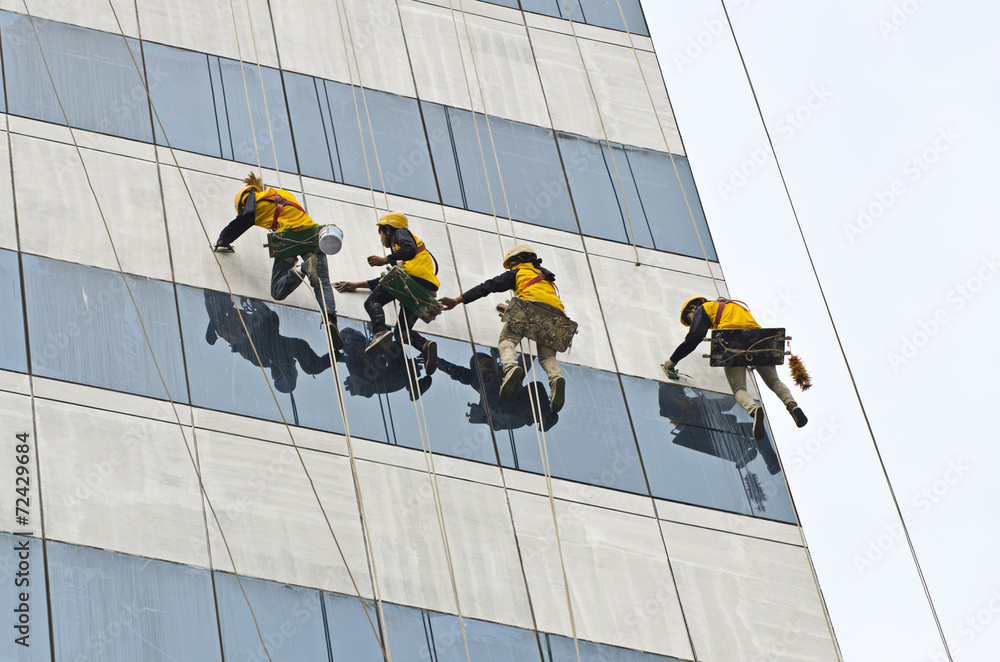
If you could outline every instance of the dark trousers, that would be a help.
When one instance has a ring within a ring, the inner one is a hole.
[[[392,301],[396,298],[379,285],[374,288],[364,304],[365,309],[368,313],[375,333],[388,330],[384,315],[383,306]],[[417,315],[400,304],[399,312],[400,318],[396,325],[394,337],[400,342],[406,342],[419,351],[423,349],[426,339],[412,328],[418,319]],[[424,279],[413,277],[414,281],[431,294],[436,295],[437,289],[433,284]],[[405,323],[405,328],[400,325]]]
[[[300,277],[293,270],[298,258],[275,258],[273,263],[271,281],[271,297],[279,301],[286,299],[301,283]],[[335,315],[336,309],[333,292],[329,279],[328,266],[326,255],[322,253],[317,253],[316,270],[319,282],[313,289],[322,314],[324,310],[324,299],[326,312],[331,315]]]

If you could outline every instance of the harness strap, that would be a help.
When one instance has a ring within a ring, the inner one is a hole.
[[[273,217],[271,227],[271,231],[277,231],[279,217],[285,206],[290,206],[298,210],[303,213],[305,213],[304,209],[296,203],[290,200],[285,199],[284,197],[278,194],[272,196],[263,198],[261,200],[273,203],[276,207]]]
[[[724,307],[730,302],[742,305],[745,309],[749,310],[749,306],[743,302],[738,300],[732,300],[721,297],[717,300],[719,304],[716,314],[714,323],[717,328],[722,317]]]
[[[438,273],[439,267],[438,263],[436,259],[433,255],[425,246],[427,245],[421,244],[417,249],[414,257],[424,251],[428,252],[434,266],[434,275],[436,276]]]
[[[532,285],[547,280],[543,273],[540,273],[523,285],[522,292]],[[557,296],[559,296],[559,290],[557,285],[553,282],[553,286],[556,291]]]

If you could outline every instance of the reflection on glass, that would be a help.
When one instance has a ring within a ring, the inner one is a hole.
[[[376,394],[384,395],[405,390],[409,400],[417,400],[417,390],[421,394],[426,393],[434,379],[430,376],[420,376],[422,369],[422,357],[416,357],[416,366],[412,362],[409,376],[407,372],[407,362],[403,354],[403,347],[394,339],[388,342],[384,342],[369,353],[364,353],[369,341],[367,334],[352,327],[347,327],[340,332],[344,341],[344,348],[337,353],[337,361],[346,364],[347,375],[344,379],[344,388],[351,395],[369,398]]]
[[[363,607],[360,599],[356,597],[327,593],[323,593],[322,608],[328,625],[327,632],[329,650],[333,661],[368,662],[382,662],[386,659],[379,644],[381,635],[377,609],[373,602],[366,600]],[[389,649],[393,659],[399,659],[397,651]],[[396,608],[390,605],[385,605],[385,609]]]
[[[207,570],[50,541],[48,571],[56,660],[100,660],[104,662],[173,662],[177,660],[222,661],[211,576]]]
[[[241,71],[240,62],[222,58],[215,58],[222,76],[222,88],[215,90],[216,98],[225,98],[225,116],[231,141],[232,160],[257,165],[259,159],[261,167],[295,170],[295,158],[280,72],[268,67],[260,67],[259,72],[256,64],[244,62]],[[275,152],[279,161],[275,165]]]
[[[489,354],[476,352],[469,361],[469,367],[454,364],[444,359],[439,360],[439,369],[457,382],[470,387],[477,392],[480,401],[468,404],[469,409],[466,415],[470,423],[488,425],[495,431],[516,429],[534,424],[538,414],[533,412],[541,411],[542,428],[547,431],[559,420],[558,414],[551,412],[548,395],[542,379],[527,385],[522,385],[507,399],[501,400],[499,393],[504,373],[498,350],[494,348]],[[519,359],[519,363],[526,372],[530,369],[522,355]]]
[[[17,253],[6,250],[0,250],[0,310],[4,311],[0,319],[0,369],[27,372],[27,359],[24,335],[24,323],[21,292],[21,283],[18,265]]]
[[[0,592],[0,610],[9,619],[6,634],[0,642],[0,660],[22,662],[51,662],[48,615],[46,604],[45,550],[40,540],[26,537],[0,533],[0,577],[4,578],[8,588]],[[18,571],[23,572],[20,564],[25,561],[29,564],[28,584],[16,584]],[[28,601],[20,600],[22,592],[27,592]],[[29,619],[27,624],[20,622],[25,618]]]
[[[149,91],[159,119],[154,116],[153,123],[157,144],[167,145],[160,127],[162,121],[170,145],[174,148],[222,158],[222,149],[218,118],[225,115],[217,113],[215,86],[211,73],[209,63],[210,58],[204,54],[143,41],[143,50],[149,81]]]
[[[653,496],[699,505],[791,522],[794,516],[770,437],[754,442],[752,435],[752,421],[731,395],[700,390],[685,386],[622,376],[625,390]]]
[[[215,578],[223,649],[227,660],[287,662],[328,662],[326,632],[319,591],[244,577],[238,581],[234,575],[216,571]],[[268,648],[265,652],[260,632]]]
[[[633,34],[648,36],[648,32],[638,0],[580,0],[588,24],[612,29],[623,32],[627,30]],[[625,22],[621,19],[624,13]]]
[[[460,208],[467,208],[466,202],[458,172],[456,157],[454,151],[452,131],[448,117],[449,108],[441,105],[420,101],[421,106],[439,188],[443,204]]]
[[[630,425],[617,375],[597,370],[563,364],[563,371],[566,381],[566,402],[560,413],[561,422],[544,434],[552,476],[643,494],[647,492],[635,440]],[[510,443],[498,443],[502,465],[543,474],[539,439],[533,427],[514,431]],[[529,381],[536,378],[534,368],[527,373]]]
[[[0,28],[8,109],[10,113],[64,125],[66,121],[49,78],[39,47],[40,42],[61,102],[73,127],[147,142],[151,140],[150,112],[142,80],[124,42],[120,36],[47,20],[35,19],[33,28],[27,16],[0,11]],[[141,58],[138,41],[129,38],[128,45],[137,59]]]
[[[23,254],[24,283],[33,374],[165,399],[167,395],[160,378],[162,372],[171,396],[177,402],[188,402],[173,286],[165,282],[126,276],[142,318],[142,325],[121,273]],[[155,365],[147,340],[147,335],[156,357]]]

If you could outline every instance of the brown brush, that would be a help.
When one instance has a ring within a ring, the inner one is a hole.
[[[263,191],[263,183],[259,176],[252,172],[243,180],[246,185],[256,187],[258,190]]]
[[[789,358],[788,364],[791,372],[792,378],[796,385],[803,391],[808,390],[811,386],[811,379],[806,369],[801,361],[797,356],[793,354]]]

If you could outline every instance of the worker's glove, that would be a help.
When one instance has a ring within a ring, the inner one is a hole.
[[[666,375],[669,379],[676,380],[680,378],[679,372],[676,369],[676,364],[669,360],[667,360],[661,366]]]
[[[231,253],[235,252],[232,245],[226,244],[222,244],[217,242],[213,249],[216,252],[227,253]]]

